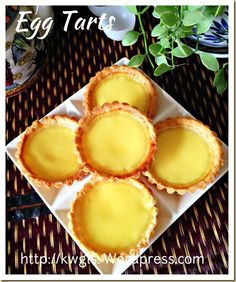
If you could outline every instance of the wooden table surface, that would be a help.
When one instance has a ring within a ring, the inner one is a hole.
[[[36,119],[41,118],[85,85],[96,72],[124,57],[130,58],[137,53],[142,53],[144,43],[140,40],[135,46],[123,47],[120,42],[116,42],[106,37],[102,31],[98,30],[95,24],[89,31],[71,30],[64,32],[62,26],[66,18],[61,12],[69,8],[54,7],[55,17],[54,29],[48,40],[48,57],[45,69],[36,83],[19,95],[6,100],[6,144],[22,132]],[[6,171],[7,239],[7,259],[6,272],[14,274],[26,273],[30,274],[45,273],[87,274],[99,272],[90,264],[83,268],[76,264],[21,264],[20,259],[21,252],[26,255],[35,254],[48,256],[60,252],[66,255],[83,255],[83,254],[45,205],[8,157],[6,157]],[[205,259],[205,264],[179,264],[169,265],[146,264],[142,267],[134,265],[127,269],[126,274],[189,273],[203,274],[208,273],[227,273],[228,269],[228,176],[225,175],[189,209],[146,251],[145,255],[156,256],[172,255],[177,256],[192,256],[203,255]],[[227,144],[228,136],[228,94],[226,93],[222,96],[217,95],[216,90],[212,87],[213,73],[205,69],[195,55],[183,60],[186,64],[159,77],[154,77],[150,66],[146,62],[141,68],[166,91],[197,118],[217,132],[219,138]],[[155,20],[149,10],[143,19],[146,30],[151,30],[155,25]],[[86,7],[75,7],[79,12],[79,16],[86,18],[92,15]],[[155,40],[148,35],[148,41]]]

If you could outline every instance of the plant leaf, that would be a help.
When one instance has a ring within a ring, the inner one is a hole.
[[[160,40],[160,44],[165,48],[170,48],[170,44],[169,39],[165,38],[163,38]]]
[[[214,15],[216,11],[218,6],[205,6],[205,8],[203,12],[204,17],[205,16]]]
[[[171,27],[175,25],[178,21],[179,18],[177,16],[174,12],[169,12],[170,11],[166,12],[165,11],[162,15],[161,13],[160,19],[162,23],[169,27]]]
[[[201,34],[206,32],[207,31],[208,31],[211,26],[213,22],[214,17],[213,16],[209,16],[199,23],[198,22],[197,29],[197,34]]]
[[[139,14],[143,14],[148,10],[150,6],[147,6],[143,8],[139,13]]]
[[[176,36],[179,38],[184,38],[189,36],[193,34],[193,31],[192,30],[187,32],[183,31],[181,27],[176,31]]]
[[[122,40],[122,45],[124,46],[128,46],[132,45],[137,42],[138,38],[140,34],[139,32],[135,31],[130,31],[125,34],[123,39]]]
[[[163,63],[161,64],[155,69],[154,74],[155,76],[159,76],[169,71],[170,69],[171,71],[171,67],[168,65]]]
[[[168,65],[168,63],[165,55],[159,55],[161,56],[156,56],[155,59],[156,64],[159,65],[164,64]]]
[[[153,45],[152,43],[149,47],[149,52],[154,56],[156,56],[162,54],[164,51],[165,53],[165,50],[162,45],[158,43],[154,43]]]
[[[217,59],[211,54],[200,52],[195,52],[199,54],[202,64],[208,69],[212,71],[218,71],[219,69],[219,64]]]
[[[159,20],[159,15],[156,13],[155,8],[152,13],[152,15],[154,18],[158,18]]]
[[[194,26],[195,25],[186,26],[182,25],[181,28],[184,32],[188,32],[192,31],[192,30]]]
[[[217,88],[217,92],[219,95],[223,94],[223,92],[227,89],[228,85],[228,84],[225,78],[225,70],[223,66],[217,73],[216,71],[215,77],[213,82],[213,86]]]
[[[228,85],[227,81],[225,80],[221,81],[217,86],[217,93],[220,95],[222,95],[225,90],[227,89]]]
[[[175,56],[176,57],[180,58],[184,58],[190,56],[193,52],[191,48],[185,45],[179,45],[179,46],[171,50],[171,54]]]
[[[168,34],[168,30],[163,26],[160,26],[159,24],[157,25],[156,25],[153,29],[151,33],[151,36],[154,37],[166,36]]]
[[[220,82],[221,81],[225,79],[224,74],[224,68],[220,68],[222,69],[218,69],[220,70],[216,72],[213,83],[213,86],[216,87]]]
[[[136,55],[131,58],[129,64],[128,62],[128,66],[137,67],[141,66],[145,58],[145,55],[139,54],[137,55]]]
[[[181,26],[177,29],[176,34],[178,38],[184,38],[193,34],[193,27],[194,27],[193,25],[189,26],[185,26],[183,25]]]
[[[136,15],[138,15],[139,14],[136,6],[125,6],[128,11]]]
[[[196,6],[190,5],[189,7],[188,5],[188,10],[191,11],[197,10],[201,8],[203,6]]]
[[[225,10],[225,6],[218,6],[216,11],[214,15],[216,16],[214,17],[217,17],[221,15],[224,11]]]
[[[183,20],[183,24],[186,26],[189,26],[200,23],[203,19],[204,18],[202,14],[197,10],[195,10],[186,14]]]
[[[154,10],[156,15],[158,15],[160,17],[163,13],[168,12],[174,12],[174,14],[177,10],[177,6],[156,6]]]

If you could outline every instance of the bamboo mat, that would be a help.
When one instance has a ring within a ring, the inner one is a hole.
[[[19,95],[6,100],[6,144],[22,132],[36,119],[41,118],[82,87],[88,83],[90,77],[105,66],[109,66],[123,57],[129,58],[138,53],[143,53],[144,43],[140,40],[136,45],[128,47],[122,47],[120,43],[108,39],[94,24],[89,31],[75,31],[73,28],[64,33],[62,25],[65,21],[65,17],[61,12],[69,8],[55,7],[55,27],[48,41],[48,59],[40,78],[34,85]],[[99,272],[89,263],[84,269],[77,264],[21,264],[20,257],[21,251],[26,255],[35,254],[49,256],[54,253],[63,253],[63,255],[79,255],[83,254],[71,239],[11,161],[6,156],[6,178],[7,234],[6,273],[13,274],[28,273],[32,274],[43,273],[90,274]],[[166,255],[181,256],[192,256],[203,255],[206,263],[202,264],[167,265],[146,264],[141,267],[133,265],[124,274],[135,274],[202,273],[227,273],[228,269],[228,176],[225,175],[205,194],[146,251],[146,256],[162,256]],[[228,104],[227,93],[222,97],[217,95],[216,91],[212,86],[213,74],[205,69],[195,55],[185,60],[187,64],[157,78],[153,76],[151,68],[148,64],[144,64],[143,69],[150,76],[166,91],[196,117],[216,131],[220,139],[227,144],[228,136],[227,118],[228,112]],[[148,11],[143,20],[146,30],[150,31],[155,25],[155,20]],[[79,10],[79,16],[87,18],[91,15],[87,8],[82,6],[74,8]],[[149,43],[155,40],[147,34]]]

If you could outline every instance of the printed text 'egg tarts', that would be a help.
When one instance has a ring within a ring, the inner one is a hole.
[[[115,102],[111,104],[105,104],[101,107],[97,107],[89,114],[85,118],[80,120],[78,128],[76,132],[76,144],[81,160],[89,171],[103,176],[110,177],[124,178],[132,176],[138,176],[141,171],[147,170],[149,165],[153,159],[156,148],[156,138],[153,126],[147,118],[137,110],[126,104],[122,104]]]
[[[150,182],[156,184],[158,189],[166,189],[168,193],[172,193],[176,191],[179,194],[183,194],[188,191],[194,192],[198,188],[204,189],[208,183],[211,183],[214,179],[223,163],[223,153],[221,145],[214,132],[213,132],[206,126],[199,121],[188,117],[174,117],[157,123],[155,126],[157,137],[157,149],[154,160],[151,165],[148,171],[143,174],[148,177]]]
[[[78,158],[74,140],[75,138],[75,131],[79,123],[74,118],[70,118],[66,116],[55,115],[50,117],[44,117],[41,121],[37,120],[29,127],[26,130],[23,134],[17,148],[17,155],[18,161],[25,175],[35,183],[48,188],[54,187],[59,188],[64,184],[71,185],[75,179],[80,180],[85,174],[81,169],[82,168],[82,164],[78,162]]]
[[[114,66],[105,68],[101,71],[97,73],[95,77],[91,78],[86,91],[85,95],[84,104],[86,113],[92,111],[93,108],[97,106],[101,106],[105,103],[111,103],[115,101],[122,103],[126,103],[133,107],[137,108],[141,112],[151,118],[155,112],[156,108],[156,91],[150,79],[141,71],[135,68],[130,67],[126,66]]]
[[[72,205],[70,213],[68,214],[69,220],[69,227],[72,231],[74,239],[78,242],[89,252],[91,256],[99,261],[110,260],[109,262],[114,262],[116,259],[121,257],[125,259],[129,256],[139,254],[140,248],[147,246],[150,238],[156,225],[158,211],[153,197],[147,188],[140,182],[131,178],[123,180],[102,179],[101,177],[97,179],[95,178],[85,185],[77,195]]]

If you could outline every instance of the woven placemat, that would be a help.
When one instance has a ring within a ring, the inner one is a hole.
[[[124,56],[129,58],[138,53],[143,53],[143,43],[140,39],[134,46],[122,47],[120,42],[109,40],[102,31],[98,30],[96,25],[92,25],[89,31],[74,30],[72,22],[69,32],[63,32],[63,25],[66,18],[61,12],[69,8],[55,7],[55,23],[53,32],[48,39],[48,57],[45,69],[38,81],[31,87],[19,95],[6,100],[6,142],[8,143],[22,132],[35,120],[42,117],[86,84],[95,73],[104,67],[114,63]],[[228,177],[226,174],[205,194],[146,251],[146,256],[160,256],[171,255],[175,257],[182,256],[204,256],[205,260],[204,264],[197,263],[183,264],[162,264],[146,263],[141,267],[137,264],[130,267],[124,274],[191,273],[227,273],[228,269]],[[90,264],[83,268],[76,264],[55,263],[49,264],[21,264],[21,253],[28,255],[33,254],[50,256],[54,253],[61,253],[65,255],[84,255],[82,253],[48,209],[33,189],[10,160],[6,156],[6,173],[7,237],[6,272],[10,274],[27,273],[88,273],[98,273],[96,269]],[[195,55],[185,60],[187,64],[157,78],[153,76],[152,70],[148,64],[143,64],[143,70],[174,98],[196,117],[216,131],[220,139],[226,143],[228,139],[227,117],[228,113],[228,95],[218,96],[216,90],[212,87],[213,73],[205,69]],[[149,10],[142,19],[146,28],[149,32],[156,23]],[[87,18],[91,15],[87,7],[70,7],[70,10],[77,9],[80,17]],[[149,43],[155,40],[147,34]]]

